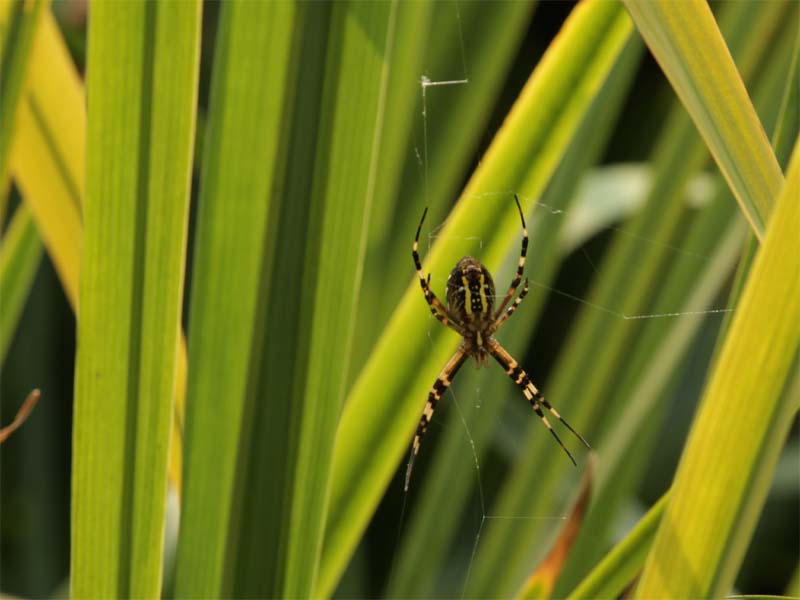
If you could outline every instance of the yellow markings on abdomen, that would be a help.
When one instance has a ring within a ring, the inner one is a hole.
[[[472,315],[472,308],[471,303],[472,299],[471,296],[471,292],[468,281],[467,277],[462,275],[462,285],[463,283],[465,297],[464,302],[464,307],[468,315]]]
[[[485,277],[483,273],[481,273],[479,281],[480,283],[480,290],[481,310],[482,314],[488,314],[488,303],[487,298],[485,292]]]

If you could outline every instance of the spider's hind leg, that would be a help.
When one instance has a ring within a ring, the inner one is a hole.
[[[543,396],[532,382],[527,374],[501,345],[494,340],[488,349],[492,355],[517,385],[522,389],[523,393],[530,403],[533,409],[573,463],[577,464],[573,456],[565,446],[542,411],[541,406],[543,406],[584,444],[587,448],[591,448],[587,441],[569,425]]]
[[[436,406],[443,395],[451,383],[458,370],[466,360],[467,356],[463,348],[459,348],[457,352],[453,355],[439,375],[433,385],[429,393],[428,400],[421,416],[413,442],[411,451],[406,471],[404,490],[408,490],[410,480],[414,462],[419,450],[422,437],[426,432]]]

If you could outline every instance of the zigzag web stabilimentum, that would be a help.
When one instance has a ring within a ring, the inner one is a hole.
[[[433,475],[435,458],[425,449],[437,447],[433,437],[445,434],[449,425],[460,427],[463,460],[469,461],[474,477],[467,492],[478,511],[477,520],[470,520],[467,499],[457,506],[438,506],[439,511],[459,511],[457,530],[473,529],[471,547],[463,556],[457,552],[439,558],[440,562],[449,561],[447,581],[438,583],[440,592],[463,596],[466,592],[475,559],[488,526],[497,521],[552,521],[553,532],[559,528],[568,508],[545,514],[499,514],[492,512],[497,489],[486,490],[487,480],[481,468],[486,452],[499,440],[493,430],[503,426],[503,413],[499,410],[492,411],[488,426],[482,417],[488,413],[488,406],[504,402],[524,404],[524,399],[516,388],[508,384],[495,385],[505,375],[493,376],[489,385],[487,372],[484,368],[472,376],[465,376],[469,363],[461,370],[434,413],[431,427],[423,441],[417,465],[428,461]],[[512,212],[514,192],[518,192],[523,205],[535,209],[526,215],[530,237],[528,264],[532,266],[532,254],[544,252],[537,244],[537,232],[549,228],[561,232],[555,242],[559,259],[583,262],[587,280],[602,272],[605,247],[588,243],[595,235],[620,236],[638,240],[644,248],[659,249],[672,263],[679,258],[712,268],[717,264],[715,256],[707,256],[682,245],[682,239],[665,241],[643,235],[630,224],[629,217],[634,214],[647,192],[647,184],[642,184],[629,193],[639,197],[639,204],[618,208],[614,218],[608,218],[594,231],[586,225],[586,215],[591,213],[591,203],[598,201],[589,184],[575,193],[576,199],[570,204],[551,202],[547,195],[535,202],[517,190],[506,189],[480,194],[481,200],[506,203]],[[574,288],[561,277],[541,277],[526,265],[532,296],[544,295],[550,305],[562,305],[575,316],[580,311],[596,311],[623,322],[663,321],[676,324],[682,319],[707,318],[721,319],[729,310],[720,296],[695,302],[691,299],[676,305],[647,312],[631,311],[611,303],[599,301],[590,294],[590,286],[578,281]],[[423,75],[420,80],[422,131],[422,148],[414,150],[422,172],[426,204],[429,176],[429,124],[438,117],[429,110],[428,95],[446,86],[462,86],[462,93],[469,93],[465,52],[460,38],[464,76],[435,82]],[[420,254],[425,257],[433,244],[453,244],[482,261],[483,239],[466,231],[441,235],[444,223],[433,223],[420,239]],[[407,491],[403,495],[388,582],[390,591],[395,577],[404,570],[403,537],[414,530],[414,514],[406,524]],[[708,205],[713,191],[708,176],[699,176],[687,192],[687,210],[698,212]],[[493,272],[497,296],[503,297],[512,278],[519,251],[519,244],[513,244],[501,268]],[[448,272],[431,273],[430,286],[443,299]],[[421,488],[429,484],[424,467],[414,471],[411,487],[422,496]],[[524,426],[546,432],[534,414]],[[430,315],[428,335],[432,345],[431,331],[442,326]],[[514,322],[533,300],[528,299],[512,318]],[[497,334],[503,344],[514,324]],[[530,374],[534,366],[524,363],[524,354],[516,357]],[[474,397],[465,404],[465,390],[474,390]],[[538,382],[547,398],[547,381]],[[420,413],[427,398],[421,397],[419,401]],[[493,361],[489,370],[498,372],[499,368]],[[732,244],[742,237],[731,234]],[[460,14],[456,14],[461,38]],[[421,510],[428,505],[418,505],[415,510]],[[576,472],[575,484],[581,473]],[[425,303],[420,292],[420,304]]]

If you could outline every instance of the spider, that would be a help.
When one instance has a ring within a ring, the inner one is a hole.
[[[469,357],[475,358],[477,368],[488,366],[490,355],[502,366],[508,376],[518,385],[536,413],[572,462],[578,464],[552,427],[542,410],[542,405],[589,449],[589,443],[567,423],[532,383],[528,375],[494,337],[495,332],[510,318],[529,291],[527,277],[520,295],[508,306],[522,280],[528,241],[528,233],[518,196],[514,194],[523,227],[521,250],[516,275],[500,305],[494,310],[495,288],[491,275],[485,266],[471,256],[465,256],[455,265],[447,280],[447,308],[430,288],[430,275],[424,277],[418,251],[419,235],[427,213],[425,209],[418,227],[412,249],[412,255],[421,287],[432,314],[441,323],[462,336],[461,344],[442,370],[432,386],[414,438],[405,478],[405,488],[407,492],[415,458],[419,452],[420,440],[427,430],[435,407],[460,368]]]

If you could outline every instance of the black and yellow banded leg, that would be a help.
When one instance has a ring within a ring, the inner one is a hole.
[[[424,211],[416,233],[415,240],[412,247],[412,255],[419,281],[427,303],[429,304],[431,312],[441,323],[463,336],[465,333],[460,323],[449,311],[430,288],[430,275],[426,278],[422,270],[421,262],[418,250],[418,241],[422,225],[425,219],[427,212],[427,206]]]
[[[500,316],[514,295],[522,280],[528,243],[528,233],[522,209],[517,194],[514,195],[521,220],[523,229],[523,236],[521,246],[521,251],[516,274],[504,299],[495,312],[493,317],[496,319]]]
[[[497,319],[492,327],[493,332],[497,331],[516,310],[526,296],[529,290],[529,283],[526,277],[523,289],[512,305],[508,307],[503,315],[498,319]]]
[[[408,490],[409,484],[414,462],[419,450],[422,437],[426,432],[436,406],[443,395],[451,383],[458,370],[463,364],[467,357],[462,348],[458,348],[460,349],[453,355],[439,375],[433,385],[429,393],[428,400],[421,416],[413,442],[410,457],[407,465],[404,489]]]
[[[589,449],[589,443],[569,425],[543,396],[532,382],[527,374],[501,345],[492,339],[486,347],[497,362],[501,365],[512,380],[522,389],[523,393],[530,403],[533,409],[568,456],[572,462],[576,465],[575,459],[560,439],[541,409],[543,405]]]
[[[444,325],[450,328],[463,336],[467,333],[460,324],[451,320],[453,318],[448,311],[444,314],[437,309],[434,303],[429,302],[429,307],[432,315]],[[430,289],[429,287],[423,289],[426,293],[426,301],[428,298],[428,292],[432,296],[436,303],[441,304]],[[427,283],[429,284],[430,278],[429,274]]]

